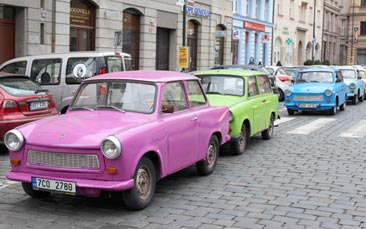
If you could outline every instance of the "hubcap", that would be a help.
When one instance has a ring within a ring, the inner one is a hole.
[[[268,130],[270,137],[273,133],[273,122],[272,117],[270,121],[269,132]]]
[[[136,178],[136,187],[139,198],[144,200],[148,198],[150,194],[151,190],[151,175],[149,172],[148,168],[144,166],[141,166],[138,170]]]
[[[215,145],[213,143],[209,145],[207,156],[207,163],[209,168],[212,168],[215,163],[217,152]]]
[[[243,152],[245,147],[246,141],[246,139],[245,134],[242,130],[240,134],[239,144],[239,148],[241,152]]]

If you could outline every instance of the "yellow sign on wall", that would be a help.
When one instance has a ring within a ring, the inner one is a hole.
[[[187,46],[183,47],[179,47],[178,60],[178,67],[181,68],[188,68],[189,66],[189,47],[185,47]]]

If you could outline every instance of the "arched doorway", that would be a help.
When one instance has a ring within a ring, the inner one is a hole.
[[[215,65],[223,65],[224,61],[224,44],[225,30],[226,30],[224,26],[222,25],[218,25],[216,26],[215,45]]]
[[[95,50],[95,18],[96,18],[95,14],[96,10],[95,11],[95,6],[86,0],[71,0],[70,5],[70,51],[91,51]]]
[[[282,64],[283,60],[281,60],[281,55],[282,55],[281,51],[282,43],[282,39],[279,37],[278,36],[275,40],[275,42],[273,54],[273,63],[276,64],[279,60]]]
[[[189,20],[187,24],[187,44],[190,50],[190,61],[189,59],[190,64],[188,70],[189,71],[196,71],[197,69],[197,58],[198,30],[198,24],[197,22],[193,20]]]
[[[303,45],[302,41],[299,41],[298,46],[298,50],[297,48],[298,52],[298,59],[297,57],[298,61],[298,65],[303,65],[304,61],[303,60]]]
[[[122,51],[131,54],[133,62],[133,66],[132,68],[136,70],[139,69],[139,55],[140,33],[140,22],[141,12],[131,8],[130,8],[123,11],[123,24],[122,47]]]
[[[306,48],[306,60],[311,60],[312,58],[312,46],[311,42],[308,42]]]
[[[316,60],[320,60],[320,56],[319,52],[320,46],[318,42],[315,47],[315,58]]]

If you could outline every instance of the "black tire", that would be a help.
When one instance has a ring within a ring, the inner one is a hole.
[[[343,111],[345,110],[346,105],[346,101],[340,106],[340,110]]]
[[[284,101],[284,92],[280,89],[278,89],[278,100],[280,101]]]
[[[211,138],[208,146],[207,155],[205,159],[200,161],[196,163],[196,168],[199,174],[202,175],[207,175],[211,174],[214,170],[216,166],[219,153],[219,147],[220,147],[218,138],[217,137],[213,135]]]
[[[337,113],[338,103],[338,98],[336,98],[336,103],[334,107],[329,110],[329,114],[331,115],[335,115]]]
[[[44,191],[35,190],[32,188],[32,184],[31,183],[23,182],[22,181],[22,185],[24,192],[33,198],[44,198],[49,196],[50,194],[50,192]]]
[[[364,95],[360,95],[358,98],[359,101],[362,102],[364,101]]]
[[[239,138],[234,142],[232,144],[231,154],[234,155],[240,155],[244,153],[247,144],[248,138],[248,132],[247,128],[244,123],[243,123],[240,134]]]
[[[122,197],[125,204],[128,208],[135,210],[140,210],[146,208],[151,202],[155,194],[156,184],[156,173],[155,168],[151,160],[147,157],[143,157],[139,162],[136,169],[134,176],[134,187],[126,191],[122,192]]]
[[[353,105],[357,104],[357,100],[358,96],[356,94],[352,99],[352,103]]]
[[[275,116],[271,115],[270,120],[269,127],[263,131],[261,133],[263,139],[266,140],[270,139],[272,137],[274,129],[274,117]]]
[[[329,114],[331,115],[335,115],[337,112],[337,106],[335,106],[329,110]]]
[[[292,109],[287,108],[288,115],[291,115],[289,116],[294,115],[295,111],[296,110],[290,110]]]

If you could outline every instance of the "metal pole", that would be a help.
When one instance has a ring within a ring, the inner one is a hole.
[[[352,0],[352,26],[351,31],[352,35],[351,46],[351,53],[350,60],[350,64],[353,64],[353,51],[354,35],[354,7],[355,9],[354,4],[354,0]]]
[[[315,32],[315,27],[316,11],[316,0],[314,0],[314,6],[313,21],[313,33],[312,48],[312,64],[314,64],[315,54],[315,45],[316,41]]]
[[[183,47],[186,46],[186,8],[187,0],[184,1],[183,10],[183,22],[182,37],[182,45]],[[185,68],[182,68],[182,72],[185,72]]]
[[[182,46],[185,46],[186,42],[185,39],[186,41],[186,35],[185,37],[186,33],[186,0],[183,6],[183,25],[182,40]]]

